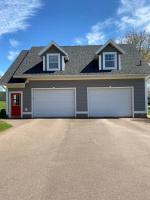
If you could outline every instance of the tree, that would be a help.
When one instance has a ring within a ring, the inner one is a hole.
[[[122,37],[120,41],[122,43],[130,44],[134,44],[140,53],[143,57],[146,62],[150,63],[150,34],[145,31],[139,32],[138,32],[134,30],[132,31],[131,31],[125,34],[126,35]]]

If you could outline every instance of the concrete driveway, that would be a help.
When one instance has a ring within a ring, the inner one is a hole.
[[[150,123],[146,121],[130,119],[93,119],[89,120],[57,119],[36,119],[34,120],[26,120],[10,121],[14,124],[13,128],[0,135],[0,199],[3,200],[150,200]]]

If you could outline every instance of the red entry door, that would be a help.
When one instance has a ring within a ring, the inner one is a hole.
[[[22,117],[21,116],[21,93],[12,93],[11,96],[11,117],[18,118]]]

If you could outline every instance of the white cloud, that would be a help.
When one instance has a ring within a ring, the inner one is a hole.
[[[92,44],[99,44],[104,42],[108,39],[113,38],[111,37],[116,38],[117,43],[121,40],[117,38],[119,38],[123,36],[127,31],[135,29],[135,30],[140,31],[145,30],[150,33],[150,0],[120,0],[120,3],[117,9],[115,14],[114,12],[114,16],[115,17],[104,20],[104,22],[99,22],[92,26],[89,32],[84,35],[83,37],[79,37],[78,40],[74,40],[75,43],[80,44],[85,44],[83,43]]]
[[[104,41],[105,37],[104,30],[107,26],[111,24],[111,19],[108,19],[103,22],[99,22],[94,25],[91,27],[91,31],[90,32],[86,34],[86,38],[89,45],[94,44],[99,44],[99,43]]]
[[[14,39],[9,39],[10,46],[13,48],[15,48],[19,46],[20,44],[20,42]]]
[[[18,49],[17,51],[9,51],[8,56],[7,55],[8,60],[12,61],[16,58],[19,53]]]
[[[83,38],[81,37],[77,37],[75,38],[74,38],[73,42],[76,44],[81,45],[87,41]]]
[[[96,32],[91,32],[86,34],[86,38],[89,45],[93,45],[91,44],[95,45],[93,44],[98,44],[104,40],[105,36],[103,33],[103,32],[98,31]]]
[[[90,31],[86,33],[84,37],[78,37],[74,39],[74,43],[82,45],[80,44],[82,44],[86,43],[90,45],[98,44],[104,42],[106,36],[104,30],[112,23],[112,19],[108,18],[110,19],[108,19],[103,22],[99,22],[94,25],[90,28]]]
[[[116,23],[116,24],[121,30],[132,29],[130,28],[139,29],[137,30],[142,29],[142,30],[144,29],[149,32],[150,32],[150,0],[121,0],[120,3],[120,5],[117,11],[117,14],[119,19]]]
[[[34,15],[37,10],[37,9],[41,7],[41,0],[0,0],[0,36],[4,34],[26,29],[29,25],[27,20],[32,16]]]

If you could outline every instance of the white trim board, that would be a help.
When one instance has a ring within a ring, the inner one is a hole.
[[[119,69],[120,71],[122,67],[121,62],[121,56],[122,55],[118,54],[118,60],[119,66],[118,65]]]
[[[76,114],[88,114],[88,111],[76,111]]]
[[[147,81],[145,77],[145,109],[147,114],[148,110],[148,93],[147,82],[146,84]]]
[[[102,62],[101,55],[99,55],[99,70],[103,69],[102,68]]]
[[[96,54],[99,54],[106,46],[110,44],[116,48],[120,53],[125,54],[125,51],[117,44],[112,40],[108,40],[101,48],[97,50]]]
[[[51,43],[40,51],[38,55],[41,56],[50,48],[52,47],[50,46],[54,46],[58,49],[63,53],[64,53],[67,59],[69,59],[69,57],[67,53],[60,47],[59,48],[59,44],[58,46],[53,40]]]
[[[9,117],[9,95],[8,88],[6,88],[6,113]]]
[[[46,64],[45,66],[46,63],[46,59],[44,55],[43,57],[43,71],[46,71]]]
[[[31,112],[23,112],[23,115],[31,115],[33,113]]]
[[[148,112],[146,111],[134,111],[134,114],[146,114]]]
[[[98,80],[102,80],[106,79],[110,80],[117,79],[143,79],[146,77],[143,75],[138,75],[134,74],[130,75],[129,74],[121,75],[123,74],[115,75],[102,75],[104,76],[96,75],[48,75],[44,74],[46,75],[41,75],[35,76],[31,75],[15,76],[13,77],[16,78],[27,78],[29,80],[92,80],[90,79]]]

